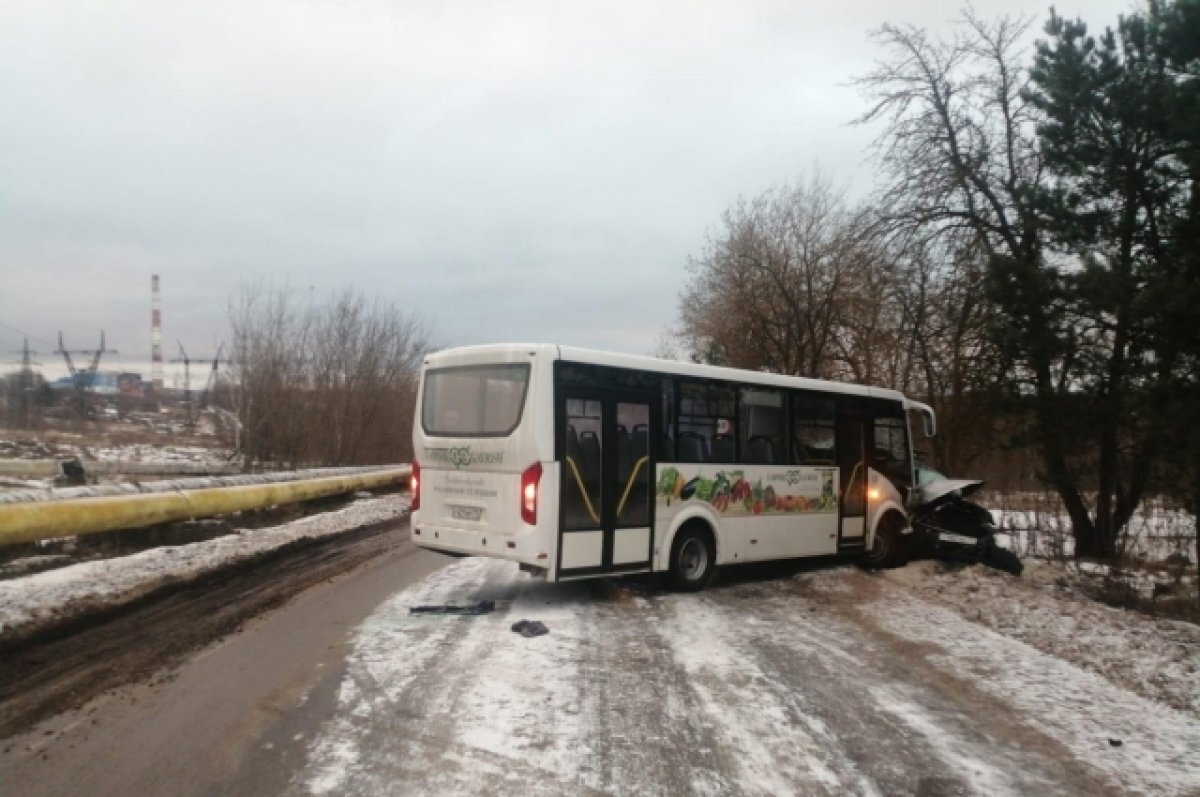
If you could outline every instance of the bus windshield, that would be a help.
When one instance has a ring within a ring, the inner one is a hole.
[[[514,431],[520,422],[528,385],[530,368],[528,364],[497,364],[436,369],[426,372],[421,414],[423,429],[428,435],[451,437],[506,437]]]

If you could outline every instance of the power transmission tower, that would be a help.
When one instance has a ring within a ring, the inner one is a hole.
[[[206,407],[209,394],[216,382],[220,364],[224,364],[228,365],[232,364],[232,360],[227,358],[222,360],[221,356],[223,349],[223,341],[218,347],[216,355],[212,358],[211,369],[204,389],[201,394],[199,401],[199,406],[202,411]]]
[[[87,394],[93,388],[99,364],[104,354],[118,354],[116,350],[107,349],[105,343],[105,334],[102,329],[100,336],[100,344],[98,349],[92,350],[69,350],[64,346],[62,332],[59,331],[59,347],[54,353],[63,356],[72,380],[81,414],[86,416],[88,405]],[[90,355],[92,359],[86,369],[77,369],[71,357],[72,354],[83,355]]]
[[[194,429],[195,425],[194,409],[190,387],[190,365],[191,361],[204,362],[211,361],[212,365],[209,379],[201,395],[201,409],[207,400],[207,395],[221,362],[229,363],[231,360],[222,360],[221,355],[223,348],[223,342],[218,348],[215,356],[189,357],[181,342],[177,340],[180,352],[180,357],[172,358],[171,363],[183,363],[185,367],[185,401],[187,409],[187,424],[189,429]]]
[[[23,342],[23,349],[11,352],[22,354],[21,369],[18,376],[17,388],[20,398],[20,414],[24,420],[25,428],[32,428],[32,407],[33,403],[32,396],[34,379],[32,367],[41,363],[32,361],[32,356],[39,353],[30,349],[27,336]]]

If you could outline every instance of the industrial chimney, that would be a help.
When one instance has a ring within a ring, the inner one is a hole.
[[[155,390],[160,392],[163,388],[163,363],[161,346],[162,342],[161,307],[159,276],[154,273],[152,281],[152,382]]]

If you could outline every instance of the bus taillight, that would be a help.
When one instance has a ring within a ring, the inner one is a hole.
[[[521,480],[521,515],[523,520],[530,525],[536,525],[537,519],[537,500],[540,478],[542,474],[542,467],[540,462],[535,462],[522,473]]]
[[[410,483],[411,489],[411,504],[410,508],[413,512],[420,509],[420,467],[418,461],[414,458],[411,467],[411,479]]]

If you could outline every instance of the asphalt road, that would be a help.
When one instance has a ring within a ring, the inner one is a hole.
[[[899,794],[942,795],[1200,794],[1200,721],[1154,704],[935,605],[915,599],[894,583],[847,566],[737,570],[703,595],[665,594],[649,583],[597,581],[555,585],[532,581],[505,562],[447,559],[398,543],[375,559],[329,582],[316,585],[166,674],[114,690],[0,744],[0,792],[7,794],[514,794]],[[415,604],[466,603],[494,600],[496,611],[475,617],[410,615]],[[527,640],[509,629],[519,619],[541,620],[550,634]]]
[[[447,564],[447,558],[417,549],[407,542],[407,523],[337,548],[340,556],[373,542],[376,556],[352,569],[309,587],[282,606],[246,623],[240,630],[200,650],[171,669],[153,671],[140,681],[108,690],[77,709],[56,715],[26,732],[0,741],[0,795],[183,795],[279,793],[287,786],[289,768],[301,765],[303,750],[289,729],[318,725],[333,708],[328,699],[338,684],[351,630],[388,596]],[[324,546],[263,561],[261,579],[242,577],[242,587],[205,592],[203,599],[169,599],[175,606],[174,622],[159,609],[152,620],[140,617],[91,630],[108,638],[111,647],[158,647],[173,634],[188,642],[195,636],[196,611],[218,615],[213,599],[231,604],[252,599],[265,581],[282,591],[289,580],[307,583],[330,553]]]

